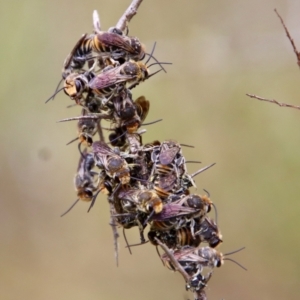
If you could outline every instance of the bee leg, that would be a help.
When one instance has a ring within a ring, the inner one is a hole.
[[[195,239],[195,232],[194,231],[195,221],[193,218],[190,223],[191,234],[192,234],[193,239]]]
[[[144,235],[144,228],[147,227],[143,225],[140,221],[140,220],[137,219],[137,221],[139,229],[140,235],[140,239],[142,244],[146,242]]]

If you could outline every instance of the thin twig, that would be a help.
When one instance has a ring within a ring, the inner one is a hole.
[[[185,271],[183,268],[176,259],[173,254],[168,247],[164,244],[157,238],[155,238],[155,240],[165,252],[167,254],[173,265],[177,272],[178,271],[182,275],[187,283],[189,282],[190,278],[190,277]]]
[[[105,140],[101,124],[101,117],[97,122],[97,130],[99,135],[100,141],[105,142]]]
[[[118,266],[119,261],[118,258],[119,248],[118,244],[118,240],[119,234],[117,230],[117,226],[114,216],[113,218],[114,210],[113,202],[109,201],[110,211],[110,224],[112,228],[114,241],[114,245],[115,255],[116,265]]]
[[[121,29],[119,30],[124,31],[128,24],[132,18],[137,12],[138,7],[139,7],[142,2],[142,0],[133,0],[129,7],[127,9],[121,17],[118,22],[116,26],[116,28]]]
[[[294,41],[291,36],[282,18],[279,14],[275,8],[274,10],[275,12],[279,18],[283,26],[287,36],[293,48],[294,52],[296,55],[297,59],[297,63],[300,68],[300,53],[297,49],[295,45]]]
[[[273,99],[268,99],[251,94],[245,94],[251,98],[253,98],[264,101],[276,104],[280,106],[281,107],[287,107],[294,108],[300,110],[300,106],[293,105],[279,102],[277,100]]]
[[[203,290],[197,291],[199,292],[194,292],[194,299],[197,300],[207,300],[207,298],[205,290],[201,289]]]

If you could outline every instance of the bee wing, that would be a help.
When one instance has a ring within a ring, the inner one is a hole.
[[[159,159],[160,163],[164,165],[168,165],[168,164],[172,163],[177,154],[180,150],[180,148],[178,147],[173,147],[166,150],[162,151],[161,152],[159,156]]]
[[[214,220],[207,217],[205,217],[203,221],[202,223],[201,221],[200,227],[204,222],[208,223],[208,226],[213,228],[214,230],[218,231],[218,229],[217,225]]]
[[[122,199],[135,203],[137,203],[136,196],[139,191],[139,190],[130,189],[128,190],[123,190],[118,194],[118,198],[122,200]]]
[[[113,150],[104,142],[102,141],[97,141],[92,144],[92,152],[96,155],[98,154],[103,155],[107,155],[114,154]]]
[[[177,180],[177,178],[176,174],[172,173],[169,174],[165,176],[161,176],[159,179],[159,188],[160,188],[166,191],[171,191],[175,184]]]
[[[97,39],[101,42],[100,43],[106,44],[104,45],[115,47],[124,50],[129,53],[135,53],[135,50],[130,44],[127,40],[127,37],[122,36],[118,34],[106,32],[104,32],[102,33],[97,35]]]
[[[87,154],[87,150],[86,147],[80,156],[77,169],[77,172],[79,176],[83,177],[84,171],[85,161],[87,157],[88,153]]]
[[[65,60],[63,67],[65,69],[67,69],[70,65],[72,61],[74,54],[77,50],[79,46],[80,46],[87,36],[87,34],[84,34],[78,41],[75,45],[71,52],[70,53]]]
[[[199,211],[192,208],[186,207],[172,203],[166,203],[168,204],[164,204],[162,211],[160,213],[153,215],[152,219],[158,221],[162,221],[167,219],[176,217],[181,216],[188,215],[193,213],[197,213],[195,212]]]
[[[89,81],[88,86],[93,90],[100,90],[111,86],[122,82],[126,82],[128,80],[133,79],[132,76],[124,75],[120,74],[120,67],[117,67],[112,69],[105,72],[102,72],[92,79]]]
[[[138,111],[138,114],[140,117],[142,123],[146,118],[148,114],[150,107],[150,101],[146,100],[147,99],[143,96],[141,96],[134,101],[134,102],[136,106]]]

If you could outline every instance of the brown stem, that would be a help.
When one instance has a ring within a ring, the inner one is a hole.
[[[287,107],[294,108],[300,110],[300,106],[293,105],[279,102],[277,100],[273,99],[268,99],[251,94],[245,94],[251,98],[254,98],[259,100],[268,102],[276,104],[280,106],[281,107]]]
[[[294,52],[296,55],[297,59],[297,63],[300,68],[300,53],[297,49],[293,40],[284,22],[282,18],[279,14],[275,8],[274,10],[275,12],[279,18],[283,26],[287,36],[293,48]]]
[[[114,212],[114,207],[112,202],[110,201],[109,200],[110,212],[110,224],[112,228],[114,241],[114,247],[115,253],[116,265],[118,266],[119,261],[118,258],[119,247],[118,246],[118,242],[117,240],[119,236],[117,229],[117,225],[114,216],[113,218]]]
[[[137,10],[140,5],[142,1],[143,0],[133,0],[129,7],[127,9],[121,17],[118,22],[116,26],[116,28],[120,29],[120,30],[124,31],[128,24],[132,18],[137,12]]]
[[[160,239],[155,238],[155,240],[165,252],[168,256],[176,270],[177,271],[182,275],[187,283],[189,282],[190,278],[190,277],[185,271],[176,259],[173,254],[168,247],[159,240]]]

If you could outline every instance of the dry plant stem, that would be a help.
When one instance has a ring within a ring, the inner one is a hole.
[[[300,51],[299,53],[292,38],[290,35],[288,30],[282,18],[279,14],[275,8],[274,10],[275,12],[279,18],[283,26],[285,31],[288,38],[289,39],[297,58],[297,63],[300,68]]]
[[[194,294],[195,300],[207,300],[207,298],[206,294],[204,290],[200,290],[202,291],[196,292]]]
[[[155,240],[165,252],[168,256],[176,270],[177,271],[181,273],[181,274],[184,278],[186,282],[189,282],[190,278],[189,276],[182,267],[179,263],[175,258],[174,256],[168,247],[159,240],[160,239],[155,238]]]
[[[132,18],[137,12],[138,7],[139,7],[142,2],[142,0],[133,0],[130,5],[119,20],[117,24],[116,23],[116,28],[120,29],[120,30],[124,31],[128,24]]]
[[[287,107],[294,108],[300,110],[300,106],[293,105],[279,102],[277,100],[273,99],[268,99],[261,97],[251,94],[245,94],[251,98],[254,98],[259,100],[273,103],[279,105],[281,107]]]
[[[176,270],[177,271],[183,276],[187,284],[190,280],[190,277],[185,271],[176,259],[168,247],[159,240],[160,239],[155,238],[155,240],[165,252],[168,256]],[[203,290],[193,292],[195,300],[207,300],[206,294],[204,290],[202,289]]]
[[[115,255],[116,265],[118,266],[119,261],[118,258],[119,249],[118,244],[118,239],[119,235],[117,229],[117,225],[113,216],[114,212],[114,207],[112,202],[110,201],[109,200],[110,212],[110,224],[112,228],[114,240],[114,245]]]
[[[105,142],[105,140],[101,124],[101,119],[99,119],[97,123],[97,130],[99,135],[100,141]]]
[[[116,26],[116,28],[121,29],[119,30],[124,31],[128,24],[132,18],[137,12],[137,10],[142,1],[143,0],[133,0],[129,7],[127,9],[119,20]],[[111,224],[113,231],[114,237],[115,253],[117,264],[118,266],[118,246],[117,239],[119,236],[116,225],[115,220],[113,217],[113,204],[110,200],[109,202],[110,208],[110,215]],[[100,29],[100,25],[99,23],[99,27]]]

